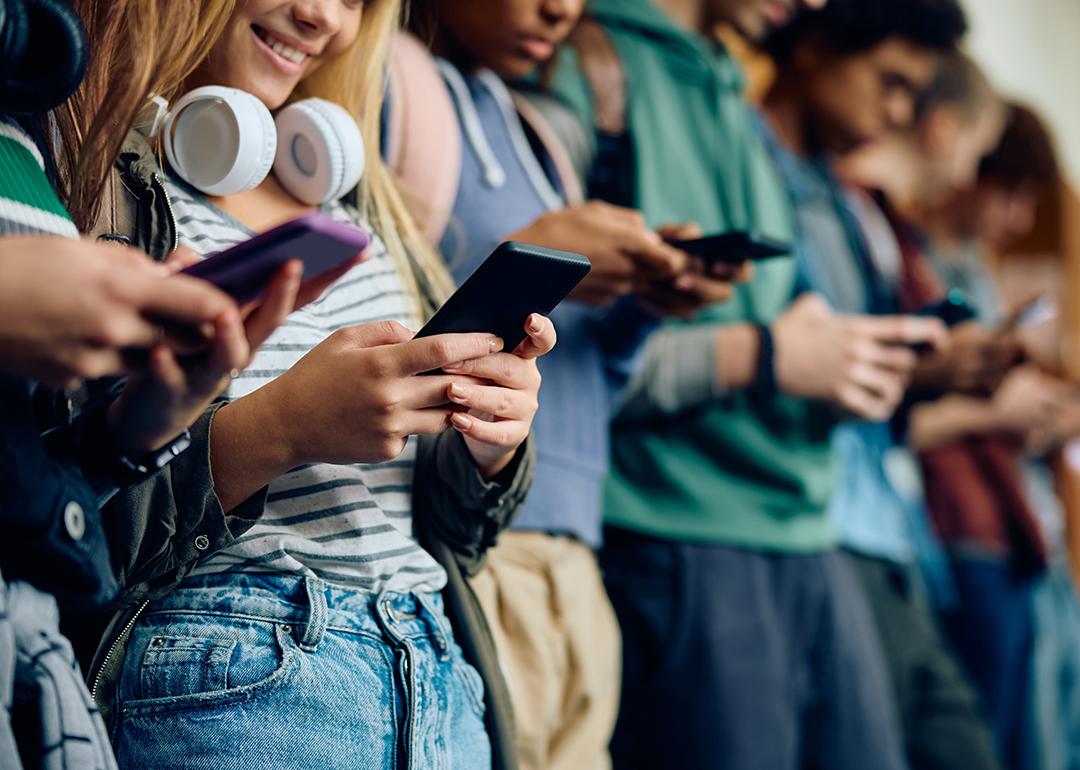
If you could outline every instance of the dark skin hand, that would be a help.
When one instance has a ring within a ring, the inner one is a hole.
[[[733,291],[733,284],[747,282],[752,276],[752,265],[748,262],[733,264],[718,262],[707,268],[702,258],[692,256],[683,273],[672,279],[644,280],[638,282],[637,294],[642,304],[658,315],[685,318],[692,317],[705,307],[729,300]],[[667,241],[692,239],[702,237],[701,227],[692,223],[662,226],[657,232]]]
[[[975,323],[966,323],[958,326],[951,332],[949,345],[941,350],[921,358],[913,374],[912,387],[920,391],[954,391],[978,395],[987,395],[994,392],[1007,373],[1023,360],[1023,345],[1013,330],[992,330]]]

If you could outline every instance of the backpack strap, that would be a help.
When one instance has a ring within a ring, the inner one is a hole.
[[[397,179],[407,203],[429,242],[437,245],[449,224],[460,180],[462,157],[462,140],[453,103],[440,73],[429,51],[412,34],[399,32],[394,42],[390,59],[386,157],[387,165]]]
[[[565,129],[561,131],[550,123],[553,113],[539,108],[537,104],[527,96],[516,91],[510,91],[515,108],[523,123],[531,130],[546,152],[557,174],[567,204],[576,205],[584,202],[584,193],[578,172],[572,159],[562,140]],[[556,104],[549,104],[548,109],[559,108],[563,114],[558,116],[568,121],[577,119],[566,108]]]
[[[599,132],[614,135],[621,135],[626,131],[627,86],[622,62],[610,36],[599,22],[591,16],[584,16],[579,22],[567,41],[577,55],[580,68],[589,84],[593,100],[595,129]]]

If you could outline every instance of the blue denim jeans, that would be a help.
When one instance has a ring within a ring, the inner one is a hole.
[[[1031,682],[1033,657],[1033,592],[1037,581],[1032,576],[1018,573],[1006,559],[953,554],[952,566],[959,599],[956,609],[944,616],[946,629],[964,666],[981,697],[1006,766],[1013,770],[1031,770],[1030,756],[1027,748],[1030,744]]]
[[[1033,767],[1039,770],[1075,770],[1080,767],[1080,600],[1068,563],[1052,563],[1047,576],[1038,582],[1033,593],[1034,637],[1034,659],[1032,683],[1033,713],[1029,716],[1032,721]]]
[[[383,770],[445,768],[457,770],[491,768],[490,745],[483,724],[483,685],[477,672],[465,662],[452,636],[438,596],[388,593],[380,595],[331,586],[315,578],[253,574],[192,577],[165,598],[150,605],[139,618],[126,649],[112,732],[120,768],[233,770],[301,768]]]

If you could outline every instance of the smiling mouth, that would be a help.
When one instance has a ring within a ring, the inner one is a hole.
[[[299,50],[289,45],[269,31],[256,25],[252,25],[252,30],[265,45],[285,60],[298,65],[302,64],[309,58],[309,54]]]

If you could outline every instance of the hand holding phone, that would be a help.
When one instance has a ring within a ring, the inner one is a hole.
[[[276,272],[288,259],[299,259],[303,264],[303,276],[309,279],[331,271],[356,258],[369,244],[369,236],[357,227],[337,222],[323,213],[312,213],[285,223],[184,269],[180,273],[209,281],[241,303],[256,299],[263,295]]]
[[[736,265],[746,262],[789,255],[792,249],[791,245],[761,234],[741,231],[731,231],[693,239],[680,239],[668,240],[669,244],[703,260],[708,268],[718,263]]]
[[[526,337],[524,324],[532,313],[547,316],[590,271],[590,262],[583,255],[515,242],[507,242],[500,245],[453,294],[417,334],[417,338],[447,333],[485,332],[494,334],[504,340],[504,350],[513,351]]]
[[[926,305],[912,314],[917,316],[938,318],[950,329],[961,324],[975,320],[977,316],[975,309],[970,305],[964,292],[958,289],[951,289],[944,298]],[[928,354],[933,348],[929,343],[917,343],[909,345],[910,349],[920,355]]]

